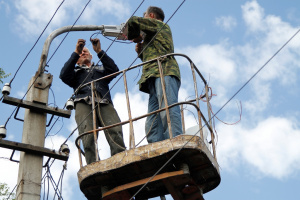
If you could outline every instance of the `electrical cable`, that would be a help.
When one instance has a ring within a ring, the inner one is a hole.
[[[17,73],[28,56],[29,54],[37,43],[41,36],[44,32],[47,27],[50,23],[56,13],[62,4],[65,0],[63,0],[63,1],[57,9],[49,22],[38,39],[32,48],[23,61],[19,67],[13,78],[10,82],[11,85],[11,83],[15,77]],[[77,19],[76,20],[73,25],[70,29],[70,30],[65,36],[61,42],[52,55],[48,61],[46,65],[50,62],[51,59],[54,55],[64,40],[67,36],[69,32],[70,32],[72,28],[78,20],[91,0],[89,0],[87,4],[86,4],[84,8]],[[26,95],[29,91],[35,82],[37,80],[38,76],[37,77],[27,91],[23,97],[22,100],[24,99]],[[16,110],[17,106],[13,111],[9,118],[7,120],[5,124],[5,128],[7,124],[13,114]],[[55,96],[54,98],[54,103],[55,101]],[[52,89],[51,91],[53,92]],[[53,94],[54,96],[54,93]]]
[[[64,172],[65,168],[63,166],[63,169],[60,175],[58,182],[55,186],[55,191],[54,198],[53,198],[54,200],[57,192],[57,190],[61,192],[59,192],[60,194],[61,195],[57,195],[60,200],[60,197],[62,197],[62,190],[58,190],[60,189],[58,188],[60,184],[60,181],[62,184],[63,175],[64,177]]]
[[[55,54],[60,46],[61,46],[62,42],[63,42],[70,32],[81,16],[90,2],[92,1],[90,0],[89,0],[85,6],[84,7],[82,11],[71,27],[70,29],[66,34],[60,43],[51,56],[47,62],[46,65],[50,62],[52,58]]]
[[[48,63],[54,55],[66,37],[72,28],[79,19],[87,6],[90,2],[92,0],[89,0],[88,3],[87,3],[82,11],[79,16],[73,24],[69,31],[68,33],[67,31],[67,33],[59,45],[56,49],[55,51],[50,58],[46,64],[47,65]],[[21,100],[23,100],[24,99],[26,95],[34,84],[38,78],[40,76],[36,76],[35,80],[33,82],[29,88],[27,90],[25,94],[22,98]],[[12,113],[7,120],[4,126],[5,128],[7,124],[11,118],[14,113],[17,109],[20,104],[20,102],[15,108]]]
[[[55,131],[57,132],[51,135],[49,135],[49,134],[51,130],[54,126],[54,123],[52,126],[49,130],[45,136],[46,139],[48,135],[49,136],[54,136],[58,134],[62,129],[64,125],[63,118],[61,118],[62,125],[61,126],[58,131]],[[59,118],[61,117],[57,117],[57,121]]]
[[[57,8],[53,15],[42,32],[36,41],[33,46],[27,54],[23,60],[15,73],[13,77],[9,83],[10,86],[12,82],[16,76],[21,67],[31,52],[36,45],[39,40],[45,31],[48,26],[51,22],[54,17],[61,6],[64,2],[66,0],[63,0]]]
[[[54,107],[57,107],[56,102],[55,96],[53,91],[51,87],[49,87],[50,90],[53,96]]]
[[[54,180],[50,170],[50,168],[51,167],[47,166],[46,174],[48,175],[44,176],[47,178],[48,182],[48,187],[47,200],[49,196],[49,184],[50,186],[49,181],[50,181],[54,190],[54,198],[52,199],[55,199],[56,194],[58,197],[58,199],[63,199],[61,193],[61,192],[58,188],[60,179],[61,179],[64,173],[63,174],[64,170],[64,167],[63,169],[59,179],[58,184],[56,184],[55,180]]]
[[[17,183],[14,188],[12,190],[7,198],[7,200],[9,200],[10,196],[12,195],[14,190],[16,189],[17,185]]]
[[[162,26],[152,38],[151,40],[145,48],[143,48],[143,49],[139,54],[129,66],[127,69],[131,67],[133,64],[139,57],[143,52],[150,44],[158,34],[165,26],[170,20],[182,5],[186,0],[184,0],[174,12],[164,25]],[[115,86],[120,80],[123,76],[122,74],[110,88],[106,94],[104,94],[102,98],[104,98]],[[76,90],[72,96],[78,91],[78,88],[79,88],[84,84],[82,83],[87,79],[88,75],[87,76],[83,82],[81,83]],[[76,129],[78,129],[79,125],[78,127],[78,124],[74,131],[72,131],[68,138],[70,138],[71,134],[73,134],[74,133]],[[100,62],[101,58],[100,59],[95,66]],[[137,8],[139,8],[144,1],[139,5],[139,7]],[[108,48],[107,50],[111,47],[112,43]],[[92,70],[91,69],[89,73],[91,73]],[[115,39],[116,40],[117,36]],[[90,115],[92,112],[91,110],[91,112]],[[86,82],[85,84],[87,84]]]
[[[109,40],[119,43],[130,44],[134,42],[130,42],[118,41],[119,40],[114,41],[114,40],[106,36],[102,36]]]
[[[297,35],[300,30],[285,44],[270,58],[256,73],[241,87],[227,102],[214,114],[212,118],[216,117],[217,114],[232,100],[246,85],[261,71],[275,56],[283,49],[286,44],[288,44],[291,39],[293,39],[294,36]],[[170,160],[166,162],[161,168],[153,177],[163,169],[168,163],[170,161],[175,157],[180,150],[180,148],[172,157],[172,158],[168,159]],[[131,198],[132,199],[142,188]],[[182,149],[190,140],[181,148]],[[146,182],[145,186],[147,184]],[[206,123],[205,125],[207,125]],[[149,181],[151,181],[150,179]]]
[[[82,82],[71,96],[71,97],[74,96],[74,93],[75,95],[86,80],[89,75],[94,68],[94,67],[98,65],[98,64],[101,60],[104,55],[110,48],[117,38],[116,36],[115,38],[106,50],[102,56],[99,60],[96,65],[95,64],[87,75],[85,79]],[[87,115],[79,125],[77,125],[77,126],[69,135],[63,144],[65,144],[67,141],[73,134],[84,121],[85,119],[86,121]],[[132,17],[134,15],[144,2],[146,0],[142,0],[142,1],[136,9],[131,16]],[[115,85],[115,83],[112,88],[111,86],[111,90],[110,88],[107,93],[101,98],[103,98],[108,94]],[[93,109],[92,109],[89,115],[93,112]],[[94,32],[91,37],[95,34]],[[118,81],[121,79],[119,78],[117,81]],[[118,33],[121,34],[121,33],[122,32]],[[94,110],[96,107],[95,105],[95,107]]]
[[[80,85],[79,85],[75,91],[71,96],[71,97],[78,92],[79,89],[81,89],[81,87],[88,77],[95,67],[98,65],[102,58],[114,43],[116,40],[118,36],[114,38],[114,39],[108,47],[104,53],[95,65],[93,65],[91,69],[85,78]],[[146,0],[143,0],[131,16],[132,17],[144,2]],[[92,37],[94,34],[96,33],[92,34]],[[118,34],[121,34],[121,30],[120,33]],[[108,94],[103,95],[105,96]]]
[[[215,113],[212,118],[213,118],[228,104],[242,89],[257,75],[271,60],[283,49],[286,44],[288,44],[291,39],[293,39],[294,36],[297,35],[300,30],[289,40],[269,59],[256,73],[242,86],[229,100]],[[176,155],[178,154],[174,154],[174,155],[170,160]],[[168,163],[167,161],[165,164],[162,168]],[[155,175],[158,173],[159,173],[158,171]],[[50,61],[49,59],[48,63]],[[185,146],[184,144],[183,148]],[[186,143],[187,144],[189,141]],[[179,150],[178,151],[179,153]]]
[[[84,121],[85,119],[86,121],[87,116],[84,120],[83,118],[83,121],[78,125],[77,126],[69,135],[63,144],[65,144],[68,140],[78,128]],[[90,71],[86,77],[78,87],[79,88],[80,88],[87,78],[95,66],[99,65],[98,64],[101,60],[101,59],[104,55],[102,55],[102,56],[99,60],[96,65],[94,65],[92,69]],[[140,7],[144,2],[146,0],[143,0],[136,9],[131,16],[133,16]],[[110,48],[115,41],[117,37],[116,37],[107,49],[106,49],[105,53],[106,55],[106,53]],[[77,91],[77,89],[74,93],[74,94],[71,95],[71,98]],[[94,32],[91,37],[95,34]],[[90,115],[93,111],[93,110],[90,113]],[[54,125],[57,121],[57,120],[54,123]],[[105,96],[108,94],[103,95]],[[118,33],[121,34],[121,33],[122,32]],[[94,110],[96,107],[95,105],[95,107]]]

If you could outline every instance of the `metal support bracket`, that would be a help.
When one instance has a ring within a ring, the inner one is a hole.
[[[40,74],[39,72],[36,72],[35,77],[37,77],[37,79],[34,84],[34,87],[38,88],[43,90],[44,89],[51,86],[53,78],[53,75],[44,73]]]
[[[32,101],[23,100],[15,98],[5,95],[3,99],[3,103],[4,103],[12,105],[29,109],[36,112],[45,113],[56,115],[61,117],[70,118],[71,114],[71,112],[70,110],[58,109],[57,107],[53,107],[41,104],[42,103],[30,102]]]
[[[55,150],[53,150],[46,148],[23,143],[14,142],[5,140],[0,140],[0,147],[7,148],[9,149],[22,151],[28,153],[44,156],[46,156],[57,159],[61,160],[66,161],[68,160],[69,156],[64,153],[60,152],[55,152]]]

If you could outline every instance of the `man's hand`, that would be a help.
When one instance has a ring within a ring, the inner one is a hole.
[[[135,51],[136,51],[138,55],[140,54],[143,48],[143,43],[137,43],[135,47]]]
[[[75,54],[76,52],[79,56],[81,54],[83,49],[85,45],[85,40],[83,39],[78,39],[75,50]]]
[[[141,35],[137,37],[132,40],[134,43],[138,43],[142,42],[143,38]]]
[[[98,54],[101,50],[101,44],[99,39],[97,38],[93,39],[90,39],[91,43],[93,44],[93,48],[96,53]]]

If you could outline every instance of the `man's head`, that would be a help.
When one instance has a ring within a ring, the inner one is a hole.
[[[162,21],[164,21],[165,16],[163,11],[162,9],[158,7],[150,6],[144,14],[144,17],[147,18],[152,18]]]
[[[79,59],[78,59],[77,63],[79,66],[86,65],[89,67],[91,66],[92,55],[91,55],[89,50],[85,47],[84,47],[81,54],[80,55]]]

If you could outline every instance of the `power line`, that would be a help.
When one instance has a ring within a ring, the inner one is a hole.
[[[118,36],[114,38],[114,39],[108,47],[104,53],[101,57],[96,64],[97,65],[92,66],[92,68],[87,75],[80,85],[78,86],[76,90],[72,95],[72,96],[76,93],[77,93],[80,88],[86,80],[94,68],[98,65],[102,58],[114,43],[116,40]],[[144,2],[146,0],[142,0],[142,1],[136,9],[131,16],[132,17]],[[121,31],[118,33],[121,34]],[[105,96],[108,94],[103,95]]]
[[[183,4],[186,0],[184,0],[177,8],[173,13],[169,19],[164,24],[156,33],[152,38],[151,40],[145,48],[143,48],[143,49],[134,60],[129,66],[127,69],[129,69],[133,64],[139,57],[150,44],[158,34],[162,30],[175,14],[178,10]],[[103,98],[111,91],[120,80],[123,76],[122,74],[117,80],[110,88],[106,94],[101,98]],[[78,91],[83,84],[87,77],[86,77],[84,81],[82,83],[77,89],[72,96]],[[68,138],[74,133],[77,128],[78,130],[79,124],[71,133]],[[139,8],[144,1],[139,5],[139,7],[137,8]],[[108,47],[108,49],[110,48],[112,44]],[[101,59],[97,62],[97,64],[99,63]],[[91,114],[93,110],[89,113],[90,114]],[[117,37],[116,37],[114,41],[115,41]],[[88,73],[91,73],[92,69],[91,71]],[[79,123],[81,124],[84,122]],[[87,117],[84,119],[85,120]],[[93,82],[92,80],[91,82]],[[85,84],[87,84],[86,82]]]
[[[27,54],[23,60],[15,73],[13,77],[9,83],[10,86],[12,82],[16,76],[21,67],[31,52],[36,45],[39,40],[45,31],[48,26],[51,22],[54,17],[61,6],[64,2],[66,0],[63,0],[57,8],[53,15],[42,32],[36,41],[33,46]]]
[[[56,49],[54,53],[53,53],[51,57],[48,61],[47,63],[49,62],[60,46],[68,34],[71,30],[72,28],[81,16],[87,6],[90,2],[92,0],[89,0],[88,3],[87,3],[82,11],[79,16],[74,23],[66,35],[62,41]],[[23,100],[24,99],[26,95],[34,84],[38,78],[40,76],[36,76],[35,80],[33,82],[27,90],[25,94],[24,95],[21,100]],[[7,120],[4,126],[6,127],[7,124],[11,118],[13,114],[17,109],[20,104],[20,102],[15,108]],[[42,73],[41,71],[40,73]]]
[[[99,60],[96,65],[94,65],[85,78],[82,82],[78,87],[79,89],[92,71],[95,66],[99,63],[101,59],[104,55],[104,53],[101,58]],[[67,141],[77,129],[80,126],[78,125],[71,133],[63,144],[65,144]],[[140,7],[144,2],[146,0],[143,0],[131,16],[133,16]],[[112,42],[108,48],[106,49],[105,53],[106,55],[106,53],[110,48],[115,41],[117,37],[112,41]],[[59,117],[58,117],[51,128],[46,135],[47,138],[47,134],[48,135],[50,131],[56,123],[58,121]],[[63,42],[61,42],[58,47],[55,51],[50,58],[47,63],[49,62],[61,44]],[[76,93],[77,89],[74,93],[74,94],[72,94],[70,98]],[[87,117],[80,123],[81,125]],[[73,25],[72,27],[74,26],[77,21],[77,19]],[[70,32],[72,28],[68,31],[67,35],[68,33],[69,35],[69,31]],[[89,113],[91,114],[93,111],[93,110]],[[66,36],[62,39],[64,40]],[[93,33],[91,37],[94,35]],[[103,95],[105,96],[108,94]],[[90,2],[89,0],[88,4]],[[86,4],[85,8],[87,6]],[[81,16],[77,17],[79,18]],[[119,35],[121,33],[120,31]],[[65,106],[64,107],[65,109]]]
[[[55,54],[58,49],[61,45],[62,43],[68,35],[69,33],[77,22],[85,10],[88,5],[91,1],[92,0],[89,0],[84,7],[82,11],[78,17],[75,21],[70,29],[66,34],[64,38],[62,40],[58,46],[55,50],[54,52],[49,59],[46,64],[47,66],[48,64],[51,60],[52,58]]]
[[[104,54],[103,54],[99,60],[96,65],[94,65],[85,78],[75,91],[71,96],[72,97],[80,88],[86,80],[90,73],[91,73],[95,66],[97,66],[99,62],[100,62],[102,57],[103,57],[113,44],[116,40],[118,36],[112,41],[112,42],[106,50]],[[65,144],[68,140],[78,128],[86,119],[93,111],[97,106],[97,104],[94,109],[91,110],[91,111],[82,121],[69,135],[63,144]],[[146,0],[142,0],[142,1],[136,9],[131,16],[132,17],[134,15],[144,2]],[[106,96],[111,90],[115,85],[117,83],[115,83],[102,98],[106,97]],[[116,81],[118,82],[120,79],[120,78]],[[120,33],[118,34],[121,34],[121,30]]]

